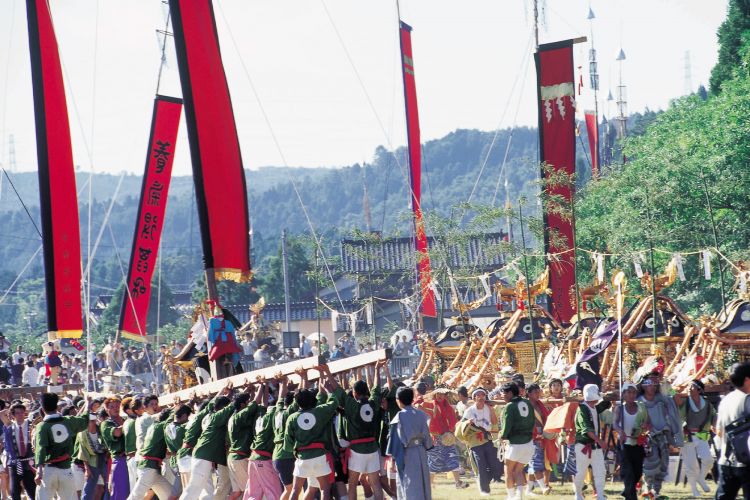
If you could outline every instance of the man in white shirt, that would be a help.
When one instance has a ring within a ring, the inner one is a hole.
[[[30,360],[26,362],[26,367],[22,373],[22,385],[27,385],[31,387],[36,387],[38,384],[39,375],[39,371],[34,365],[33,361]]]
[[[724,397],[719,404],[716,425],[716,434],[721,440],[721,449],[718,461],[719,471],[719,484],[715,498],[719,500],[735,499],[741,488],[745,499],[750,498],[750,474],[747,474],[747,466],[737,460],[728,442],[728,437],[725,431],[727,426],[742,416],[747,415],[750,411],[747,395],[750,391],[750,363],[735,364],[731,369],[730,380],[735,389]]]
[[[158,398],[155,394],[144,398],[144,412],[137,417],[135,425],[136,439],[136,457],[140,457],[140,452],[143,447],[148,429],[157,421],[159,409]]]
[[[17,350],[12,355],[12,360],[13,364],[19,364],[20,360],[24,360],[28,358],[27,354],[22,350],[22,346],[18,345],[20,346],[17,346]]]

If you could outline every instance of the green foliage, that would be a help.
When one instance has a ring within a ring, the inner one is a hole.
[[[734,78],[741,71],[747,76],[748,64],[747,39],[750,28],[750,0],[729,0],[729,8],[727,17],[718,30],[719,48],[718,62],[712,70],[710,80],[710,89],[713,94],[720,94],[723,83]]]
[[[750,80],[740,78],[725,82],[722,93],[705,101],[696,95],[678,99],[646,129],[643,136],[628,139],[624,151],[630,161],[584,189],[577,207],[577,235],[579,247],[626,255],[610,258],[610,266],[632,270],[632,252],[647,249],[651,242],[655,248],[671,251],[697,250],[714,246],[711,223],[707,207],[707,188],[716,220],[721,251],[733,258],[745,257],[750,244],[750,226],[746,222],[746,215],[750,209],[750,169],[746,166],[750,152],[749,117],[750,109]],[[692,256],[686,263],[687,282],[677,284],[670,293],[694,313],[720,308],[717,276],[708,287],[698,267],[698,256]],[[671,255],[657,253],[656,268],[661,271]],[[731,273],[726,273],[726,287],[731,286]]]
[[[313,266],[311,262],[305,238],[287,236],[287,257],[290,301],[314,300],[314,283],[309,275]],[[268,257],[264,264],[266,271],[263,282],[260,287],[261,295],[265,297],[267,302],[284,302],[284,294],[283,268],[281,244],[280,244],[276,255]]]

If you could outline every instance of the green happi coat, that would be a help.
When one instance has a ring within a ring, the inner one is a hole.
[[[125,454],[125,437],[123,432],[119,437],[114,435],[115,430],[120,427],[115,421],[110,418],[104,421],[100,426],[101,438],[107,448],[111,454],[112,458]]]
[[[270,456],[266,456],[274,453],[274,421],[277,416],[280,409],[279,405],[275,405],[267,409],[262,406],[260,413],[263,415],[258,417],[255,422],[255,437],[251,445],[252,452],[249,460],[258,461],[272,460]],[[263,452],[262,456],[259,452]]]
[[[381,399],[385,399],[387,406],[387,410],[382,412],[380,423],[379,438],[379,444],[381,455],[385,456],[387,447],[389,431],[390,431],[390,423],[400,410],[397,403],[395,395],[395,389],[386,388],[382,394]]]
[[[300,411],[290,415],[287,422],[284,440],[284,447],[287,452],[292,452],[297,458],[305,460],[315,458],[326,454],[326,449],[302,449],[314,444],[323,444],[326,448],[330,447],[329,441],[332,434],[331,429],[332,420],[344,396],[344,392],[339,386],[333,393],[329,395],[326,402],[304,411]]]
[[[202,431],[202,425],[203,419],[213,410],[213,400],[212,400],[187,423],[183,440],[183,444],[177,454],[177,458],[180,459],[188,456],[192,456],[194,448]]]
[[[169,419],[162,422],[157,422],[150,426],[144,439],[144,444],[141,450],[141,455],[142,459],[138,461],[137,468],[148,468],[157,470],[161,469],[162,461],[166,458],[167,448],[165,437],[165,428],[170,423]]]
[[[342,434],[345,440],[350,442],[350,449],[354,452],[362,454],[369,454],[378,451],[379,447],[378,438],[382,416],[381,403],[381,388],[377,386],[372,390],[370,399],[358,400],[347,394],[344,399],[345,418],[341,420]],[[361,439],[373,439],[366,443],[351,443]]]
[[[126,420],[123,425],[124,446],[125,454],[130,455],[135,454],[137,450],[136,445],[135,418],[129,416]]]
[[[178,424],[172,420],[167,426],[164,432],[167,449],[171,455],[169,463],[173,469],[177,469],[177,455],[182,446],[185,434],[186,428],[185,424]]]
[[[217,412],[212,412],[203,418],[202,433],[196,443],[193,453],[193,458],[206,460],[221,465],[227,465],[226,442],[227,432],[227,426],[230,418],[234,412],[233,404],[229,404]]]
[[[48,465],[64,469],[70,468],[76,439],[78,433],[87,430],[89,421],[89,415],[63,417],[58,414],[47,415],[42,422],[35,428],[35,464],[40,465]]]
[[[255,425],[259,412],[259,406],[257,402],[253,401],[246,407],[231,416],[227,425],[227,436],[229,444],[229,460],[240,460],[248,458],[250,453],[250,447],[255,435]]]
[[[505,407],[501,418],[500,435],[500,439],[507,440],[512,444],[524,444],[530,442],[532,438],[535,421],[535,416],[530,401],[517,395]]]
[[[284,438],[286,425],[289,415],[295,413],[300,409],[295,400],[289,406],[285,408],[283,399],[279,399],[277,404],[273,422],[274,436],[273,460],[290,459],[294,458],[293,453],[284,449]]]

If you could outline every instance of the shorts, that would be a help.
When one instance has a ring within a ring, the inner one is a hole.
[[[289,486],[293,484],[294,469],[295,463],[295,458],[287,458],[283,459],[273,460],[273,467],[277,473],[281,482],[285,486]]]
[[[505,461],[509,460],[521,463],[522,464],[528,464],[532,457],[534,452],[534,446],[533,441],[521,444],[509,444],[505,453]]]
[[[86,480],[85,479],[85,470],[83,466],[78,466],[77,464],[73,464],[71,468],[75,490],[78,491],[82,491],[85,485]]]
[[[545,471],[545,451],[540,441],[534,441],[534,452],[532,457],[528,464],[529,473],[539,473]]]
[[[231,484],[233,492],[244,492],[246,488],[248,479],[248,458],[236,460],[229,460],[227,464]]]
[[[180,473],[190,473],[191,469],[192,457],[189,455],[177,459],[178,471]]]
[[[318,457],[307,459],[295,459],[293,472],[294,476],[310,480],[318,477],[327,476],[333,472],[330,466],[326,455],[322,455]]]
[[[350,453],[348,465],[349,470],[362,474],[376,473],[380,471],[380,455],[378,451],[364,454],[355,452],[350,450],[349,453]]]

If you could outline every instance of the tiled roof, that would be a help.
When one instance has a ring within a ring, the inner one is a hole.
[[[350,273],[384,272],[410,270],[416,265],[413,237],[401,237],[381,240],[347,239],[341,241],[340,249],[342,260],[343,271]],[[499,247],[504,241],[505,233],[488,233],[480,237],[471,238],[463,249],[458,244],[447,247],[449,266],[455,268],[468,266],[481,271],[497,269],[504,264],[504,257],[499,252]],[[444,257],[438,252],[433,254],[433,267],[444,266]],[[434,238],[428,236],[428,247],[433,248],[435,244]]]

